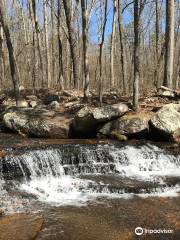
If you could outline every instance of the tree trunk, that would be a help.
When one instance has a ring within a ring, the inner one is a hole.
[[[158,1],[160,0],[156,0],[155,2],[156,6],[156,21],[155,25],[156,35],[156,56],[155,58],[156,66],[158,65],[159,53],[159,5]],[[156,69],[154,73],[155,73],[154,76],[154,84],[157,89],[159,84],[159,80],[158,71],[159,69]]]
[[[118,1],[114,0],[113,7],[113,18],[112,27],[111,42],[110,57],[110,78],[111,86],[113,89],[115,85],[114,72],[114,49],[115,51],[114,47],[115,39],[116,26],[116,22],[117,6],[117,2]]]
[[[138,109],[139,95],[139,83],[140,77],[139,60],[139,0],[135,0],[134,3],[134,75],[133,92],[133,106],[134,110],[136,110]]]
[[[87,6],[85,4],[85,0],[81,0],[82,18],[82,30],[83,48],[83,73],[84,91],[84,98],[86,98],[88,97],[89,89],[89,72],[88,55],[87,49],[88,41],[88,29],[87,12]]]
[[[4,60],[3,44],[4,38],[3,33],[3,29],[1,25],[1,22],[0,24],[0,72],[1,70],[0,75],[0,83],[2,88],[3,85],[5,76],[4,72],[5,68],[4,63],[5,65]]]
[[[58,0],[58,20],[57,24],[58,40],[58,50],[59,54],[58,55],[59,59],[58,64],[59,62],[59,68],[58,79],[58,83],[60,87],[60,89],[64,89],[64,79],[63,74],[64,76],[63,69],[63,64],[62,53],[63,55],[62,48],[61,31],[61,16],[62,4],[62,0]]]
[[[49,44],[48,29],[48,4],[47,0],[44,0],[44,23],[45,39],[45,45],[46,61],[46,71],[47,83],[48,89],[51,85],[51,77],[50,60]]]
[[[66,18],[66,23],[68,31],[68,39],[70,47],[71,56],[73,68],[73,74],[74,88],[77,89],[78,87],[78,64],[76,54],[77,54],[76,45],[76,41],[75,36],[73,23],[71,17],[71,11],[70,4],[70,0],[63,0],[63,2]]]
[[[126,83],[127,79],[126,72],[126,64],[125,57],[124,44],[123,37],[122,20],[122,0],[118,0],[118,17],[119,33],[120,40],[121,52],[121,61],[122,73],[123,87],[123,91],[125,95],[126,93]]]
[[[102,56],[104,46],[105,34],[107,19],[107,10],[108,0],[105,0],[104,13],[103,29],[102,30],[102,37],[100,45],[99,61],[100,75],[100,79],[99,94],[100,105],[102,105],[103,91],[102,75],[102,58],[103,54]]]
[[[166,47],[165,48],[165,56],[164,75],[164,86],[171,88],[172,88],[173,84],[173,69],[174,51],[174,0],[166,0],[166,26],[165,43]]]
[[[55,72],[55,31],[54,16],[54,0],[51,0],[51,65],[52,69],[51,74],[52,72],[51,77],[51,79],[53,84],[56,83],[55,77],[56,79]]]
[[[1,23],[5,34],[7,47],[8,49],[9,59],[11,74],[13,84],[14,88],[15,99],[16,101],[16,105],[19,106],[21,98],[20,100],[19,80],[18,71],[14,55],[14,51],[10,35],[9,27],[8,26],[4,11],[3,0],[0,0],[0,21]]]
[[[36,13],[36,0],[29,0],[29,4],[32,17],[32,21],[33,29],[35,29],[36,37],[37,47],[39,58],[41,73],[42,87],[45,87],[43,68],[43,64],[41,50],[41,43],[40,38],[39,29]]]

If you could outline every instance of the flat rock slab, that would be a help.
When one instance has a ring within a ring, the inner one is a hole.
[[[4,217],[0,218],[0,240],[31,240],[36,239],[37,236],[42,227],[44,221],[42,217],[34,215],[27,214],[21,213],[23,214],[14,214]]]

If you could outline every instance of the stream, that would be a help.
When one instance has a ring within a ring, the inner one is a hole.
[[[74,239],[79,240],[84,239],[95,239],[99,240],[104,239],[135,239],[134,230],[136,227],[141,226],[148,228],[164,228],[173,229],[174,233],[172,238],[172,234],[163,234],[159,239],[180,239],[180,224],[176,226],[175,221],[179,221],[180,203],[180,156],[168,151],[159,145],[148,142],[137,144],[127,143],[81,144],[50,144],[45,147],[34,147],[17,149],[15,148],[10,148],[7,155],[0,158],[0,207],[7,215],[12,213],[21,212],[34,212],[43,215],[45,222],[44,226],[37,239]],[[154,239],[150,234],[148,239]]]

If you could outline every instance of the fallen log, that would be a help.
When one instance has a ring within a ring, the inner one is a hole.
[[[162,86],[158,88],[158,95],[162,97],[176,98],[180,98],[180,91],[168,88],[169,87]]]

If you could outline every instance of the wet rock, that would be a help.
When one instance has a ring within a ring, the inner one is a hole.
[[[130,137],[140,136],[139,137],[146,135],[148,132],[148,117],[142,114],[138,113],[139,114],[129,114],[119,118],[113,121],[106,123],[103,127],[99,129],[98,133],[99,133],[104,136],[108,137],[112,137],[114,135],[118,136],[119,135],[124,135]]]
[[[92,137],[96,136],[97,132],[97,129],[100,125],[113,119],[115,119],[121,116],[126,112],[128,111],[128,107],[127,106],[123,104],[118,104],[120,105],[115,105],[95,108],[86,106],[79,111],[74,118],[71,126],[72,130],[74,136],[83,137]]]
[[[44,221],[42,217],[28,214],[13,214],[8,216],[0,218],[0,240],[6,240],[4,239],[11,240],[32,240],[36,238],[38,234],[42,227]]]
[[[5,112],[4,117],[3,115],[3,120],[6,126],[10,129],[23,135],[39,137],[50,138],[68,138],[69,134],[69,127],[71,120],[71,118],[69,117],[53,111],[49,111],[45,109],[36,109],[28,108],[22,109],[14,107]]]
[[[150,123],[150,129],[154,134],[162,136],[163,139],[177,142],[180,142],[180,103],[178,104],[171,103],[164,106],[156,113],[154,117],[151,118]]]

